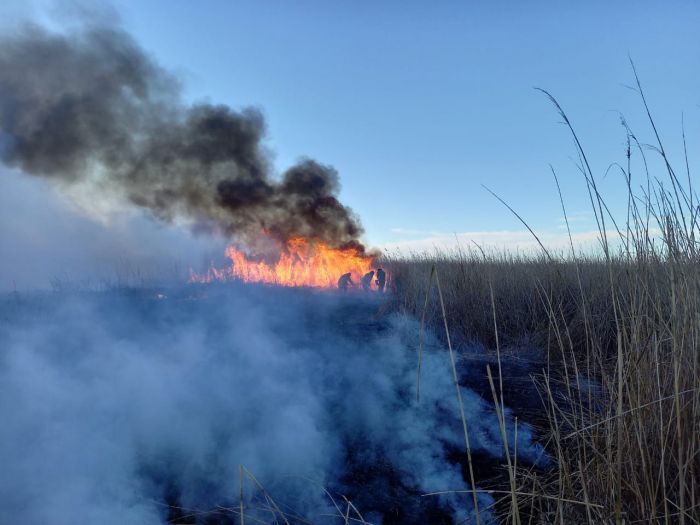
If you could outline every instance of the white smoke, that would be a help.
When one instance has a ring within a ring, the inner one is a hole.
[[[400,316],[377,317],[375,302],[300,291],[231,286],[206,288],[207,298],[196,288],[169,292],[166,299],[145,292],[7,297],[0,306],[0,522],[29,524],[124,523],[164,523],[169,515],[165,502],[193,510],[238,504],[240,464],[254,474],[282,509],[321,523],[343,523],[322,485],[334,495],[347,494],[374,523],[381,522],[382,499],[396,484],[413,493],[411,504],[419,515],[431,504],[460,521],[473,513],[470,494],[447,495],[438,500],[418,497],[421,492],[468,489],[459,465],[447,460],[448,449],[463,450],[463,439],[447,355],[430,336],[423,365],[421,402],[415,400],[417,322]],[[491,405],[469,390],[463,389],[473,451],[501,457],[501,439]],[[261,509],[260,491],[247,478],[244,495],[250,516],[273,522],[270,511]],[[526,426],[518,428],[518,457],[534,462],[542,453]],[[392,472],[393,480],[382,474],[358,482],[358,472],[369,469]],[[482,509],[494,503],[490,497],[481,497]],[[486,509],[482,516],[487,523],[492,513]]]
[[[214,260],[222,259],[226,241],[205,235],[193,235],[185,229],[160,223],[139,212],[121,212],[108,215],[93,215],[92,220],[86,220],[84,209],[78,209],[74,203],[52,188],[43,180],[26,177],[19,173],[0,167],[0,178],[4,182],[0,196],[0,292],[48,289],[57,284],[74,287],[83,286],[111,285],[117,282],[167,281],[182,282],[186,279],[188,267],[205,268]]]

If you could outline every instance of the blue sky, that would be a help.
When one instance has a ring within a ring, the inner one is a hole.
[[[697,165],[700,118],[700,4],[688,1],[573,2],[263,1],[118,0],[112,6],[124,26],[156,60],[182,77],[186,99],[262,108],[268,123],[268,143],[280,172],[304,155],[335,166],[341,174],[343,200],[361,216],[369,244],[387,247],[429,247],[437,241],[458,238],[505,246],[529,242],[521,224],[480,186],[485,183],[525,217],[531,225],[554,245],[563,239],[562,216],[549,163],[557,170],[575,231],[585,240],[594,227],[583,182],[576,169],[573,142],[550,103],[532,87],[542,87],[556,95],[575,125],[612,209],[622,210],[626,202],[620,174],[603,175],[610,163],[624,160],[624,134],[617,112],[622,112],[642,140],[653,140],[638,95],[627,87],[634,81],[628,55],[635,61],[660,130],[673,161],[682,163],[681,118],[684,114],[691,166]],[[18,17],[46,19],[49,3],[8,0],[0,9],[0,26],[15,23]]]
[[[594,228],[594,223],[584,220],[588,209],[585,188],[574,164],[575,150],[554,109],[533,86],[549,89],[568,111],[600,177],[610,163],[624,159],[624,134],[617,111],[623,112],[639,136],[652,140],[638,97],[627,86],[634,82],[627,54],[635,60],[655,116],[674,156],[680,155],[681,113],[685,116],[693,160],[700,131],[700,4],[689,2],[549,2],[253,2],[121,1],[116,4],[126,27],[162,63],[181,72],[188,97],[235,105],[261,106],[268,118],[270,147],[276,152],[276,168],[282,169],[304,154],[335,166],[341,173],[344,200],[362,216],[370,243],[383,243],[425,237],[437,233],[521,230],[520,224],[480,187],[486,184],[511,204],[539,231],[557,230],[562,216],[548,163],[559,171],[569,212],[578,214],[577,229]],[[611,203],[623,205],[621,177],[612,174],[601,183]]]

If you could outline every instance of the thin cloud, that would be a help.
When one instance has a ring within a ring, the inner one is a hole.
[[[453,250],[473,248],[475,243],[484,248],[492,250],[504,250],[510,252],[537,252],[541,250],[537,242],[530,232],[523,230],[498,230],[494,231],[478,231],[451,233],[442,233],[434,235],[429,235],[419,239],[400,240],[382,244],[380,248],[392,252],[403,252],[431,251],[436,249]],[[570,251],[570,241],[567,233],[558,231],[538,231],[537,235],[547,249]],[[580,232],[572,233],[571,239],[577,251],[592,252],[598,248],[600,235],[598,229]],[[608,239],[619,239],[619,235],[614,231],[607,231]]]

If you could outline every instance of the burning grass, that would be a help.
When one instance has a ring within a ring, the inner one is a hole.
[[[275,251],[277,255],[274,259],[249,254],[232,245],[226,248],[226,257],[232,262],[229,267],[219,269],[212,267],[202,274],[190,271],[189,282],[200,283],[222,282],[234,280],[271,284],[290,287],[304,286],[323,288],[336,288],[339,276],[349,272],[356,283],[372,268],[374,257],[365,253],[364,248],[358,245],[335,248],[321,241],[294,236],[283,245],[279,245]]]
[[[465,339],[486,343],[497,355],[504,346],[529,338],[546,350],[547,362],[535,377],[542,400],[547,447],[558,466],[553,475],[540,476],[518,466],[515,457],[506,463],[512,486],[504,492],[506,522],[521,523],[534,519],[549,523],[687,523],[700,521],[700,376],[698,349],[700,338],[700,255],[698,248],[700,206],[687,169],[682,181],[671,165],[650,118],[665,173],[664,184],[647,172],[646,189],[641,196],[632,194],[630,160],[632,152],[646,153],[628,127],[628,164],[623,170],[630,189],[626,220],[616,241],[606,234],[605,224],[614,221],[598,189],[584,152],[565,114],[552,98],[575,137],[600,232],[600,252],[592,256],[571,255],[555,256],[545,250],[537,257],[486,254],[476,249],[389,258],[388,264],[393,274],[395,308],[420,316],[426,305],[436,323],[442,324],[442,311],[452,333]],[[496,406],[509,386],[494,370],[493,396]],[[442,283],[440,298],[429,293],[431,268]]]
[[[72,440],[77,427],[110,416],[120,422],[118,440],[104,439],[137,474],[144,474],[143,457],[154,462],[148,486],[181,476],[188,491],[154,503],[169,508],[169,523],[217,522],[310,523],[279,502],[300,503],[297,486],[269,491],[258,479],[280,483],[313,464],[340,497],[333,498],[327,490],[305,507],[339,523],[420,523],[491,522],[494,506],[506,523],[586,523],[697,522],[700,518],[700,383],[698,348],[700,337],[700,255],[698,245],[700,206],[690,181],[680,182],[659,139],[656,146],[671,186],[665,187],[648,173],[642,197],[631,192],[631,151],[645,152],[629,128],[626,178],[630,188],[626,221],[619,229],[599,192],[578,138],[574,135],[600,233],[601,249],[596,255],[557,255],[546,251],[531,257],[463,250],[387,258],[392,294],[338,295],[275,287],[199,288],[140,296],[109,294],[52,310],[50,304],[16,298],[2,313],[0,328],[15,347],[12,378],[28,378],[48,369],[59,390],[76,397],[67,401],[44,395],[58,409],[79,407],[59,429]],[[341,273],[350,272],[356,280],[376,262],[355,248],[337,249],[294,237],[274,264],[229,248],[232,267],[190,277],[196,284],[230,280],[332,289]],[[539,427],[554,468],[543,468],[537,434],[517,416],[518,380],[536,385],[540,400],[526,419]],[[80,463],[85,442],[81,432],[75,439],[76,461],[62,449],[12,456],[35,461],[37,471],[64,460],[61,477]],[[528,382],[532,367],[524,367],[518,378],[505,354],[522,347],[541,347],[545,356]],[[417,319],[431,319],[447,350],[433,340],[431,353],[417,343]],[[90,488],[76,498],[73,507],[103,515]],[[164,517],[139,493],[133,516]],[[128,448],[135,435],[158,454],[150,458]],[[72,359],[52,361],[37,349],[69,349]],[[91,488],[95,477],[90,465],[81,465],[80,485]],[[34,419],[5,409],[16,416],[15,426],[27,425],[34,437]],[[83,404],[89,387],[94,400],[115,392],[105,405]],[[484,457],[503,465],[498,477],[484,468]],[[485,356],[463,351],[472,342],[492,350]],[[110,455],[99,453],[104,472],[114,472]],[[22,512],[27,510],[21,485],[13,494]],[[408,317],[388,317],[385,299]],[[475,384],[465,385],[465,374],[480,375],[481,389]],[[115,498],[110,517],[130,506]],[[131,502],[133,480],[127,477],[125,502]],[[75,374],[75,362],[98,373]],[[187,507],[187,499],[206,504],[204,510]],[[418,376],[414,375],[414,345],[418,347]],[[47,495],[64,488],[47,482]],[[219,458],[219,468],[209,471],[210,458]],[[611,220],[620,239],[607,235]],[[193,450],[207,461],[190,462]],[[94,348],[103,348],[99,361],[92,354]],[[33,390],[18,382],[17,393]],[[28,441],[17,432],[17,447]],[[20,394],[5,396],[17,405]],[[28,471],[20,461],[14,471]],[[160,451],[164,436],[172,440]]]

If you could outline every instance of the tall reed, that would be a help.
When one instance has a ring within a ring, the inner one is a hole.
[[[662,173],[650,173],[649,150],[622,120],[627,140],[626,161],[618,166],[629,188],[624,218],[615,217],[601,193],[583,147],[568,117],[554,97],[547,93],[573,137],[599,233],[600,248],[596,254],[580,255],[572,241],[570,254],[545,252],[532,256],[480,251],[466,246],[432,253],[390,254],[386,258],[392,277],[394,307],[418,316],[425,310],[429,273],[435,268],[440,277],[445,315],[453,335],[482,343],[495,351],[499,344],[535,343],[545,350],[548,361],[536,378],[545,416],[544,440],[558,468],[544,476],[518,466],[509,492],[503,497],[512,503],[506,521],[569,523],[697,523],[700,519],[700,260],[698,248],[700,202],[694,189],[686,151],[681,175],[670,162],[635,70],[636,85],[655,141],[651,150],[661,161]],[[632,173],[635,158],[643,168],[642,188],[635,189]],[[438,313],[435,298],[426,303]],[[496,390],[489,371],[496,406]]]

